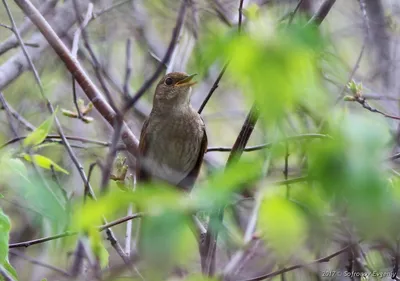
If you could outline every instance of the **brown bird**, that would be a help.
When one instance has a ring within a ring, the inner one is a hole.
[[[153,101],[153,107],[149,117],[144,123],[141,133],[139,147],[139,163],[137,167],[136,173],[138,181],[163,181],[188,191],[193,187],[195,181],[198,176],[205,152],[207,148],[207,136],[204,123],[202,119],[195,109],[190,105],[190,99],[191,87],[197,82],[191,81],[195,74],[189,75],[179,72],[172,72],[163,77],[157,85]]]

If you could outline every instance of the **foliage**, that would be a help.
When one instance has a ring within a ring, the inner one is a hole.
[[[370,81],[355,75],[359,62],[351,70],[338,58],[341,54],[335,50],[335,37],[326,26],[318,27],[308,21],[307,14],[288,14],[282,18],[281,3],[268,4],[269,8],[253,3],[243,9],[242,27],[219,24],[229,20],[218,5],[197,9],[205,19],[189,21],[196,16],[196,9],[190,6],[184,22],[185,27],[178,36],[176,49],[169,61],[186,69],[195,68],[204,84],[194,87],[193,103],[204,89],[218,89],[211,98],[203,116],[206,123],[209,146],[242,144],[248,147],[254,144],[268,143],[249,152],[236,151],[227,157],[212,152],[207,153],[200,176],[190,194],[161,182],[134,182],[135,163],[112,135],[97,112],[92,112],[99,99],[90,101],[73,96],[84,96],[85,87],[71,89],[71,72],[60,73],[59,57],[34,63],[42,70],[41,75],[48,98],[63,109],[59,121],[73,150],[67,150],[58,136],[51,135],[57,112],[50,115],[44,110],[37,115],[13,116],[3,104],[6,127],[1,128],[1,141],[7,144],[0,148],[0,271],[10,279],[17,280],[17,275],[8,258],[11,221],[16,232],[32,234],[29,239],[65,234],[27,249],[27,256],[45,256],[47,262],[63,267],[67,264],[71,280],[81,273],[72,271],[82,256],[92,273],[106,280],[115,280],[125,274],[138,279],[142,273],[146,280],[163,280],[180,271],[191,273],[183,280],[194,281],[228,280],[234,274],[245,280],[259,273],[269,274],[298,265],[293,274],[283,276],[289,280],[301,280],[294,276],[300,271],[309,280],[322,272],[309,272],[309,264],[326,262],[326,268],[339,271],[370,272],[397,268],[399,249],[400,181],[395,160],[399,155],[386,159],[398,145],[396,133],[399,117],[385,113],[386,109],[379,102],[376,109],[366,103]],[[133,84],[139,88],[161,59],[158,48],[165,36],[151,42],[134,41],[133,70],[120,54],[125,38],[109,19],[81,34],[86,50],[80,50],[79,59],[107,96],[116,110],[138,89],[129,89]],[[143,40],[149,40],[149,28],[172,29],[169,25],[170,10],[179,10],[178,1],[170,1],[171,7],[165,11],[163,1],[140,1],[132,6],[157,15],[154,25],[140,26],[139,16],[136,25],[127,29]],[[15,82],[3,95],[19,110],[21,101],[8,94],[26,90],[27,101],[37,109],[44,104],[33,92],[33,79],[24,77],[25,83]],[[200,260],[209,262],[211,250],[204,255],[201,246],[211,238],[217,237],[216,276],[200,274]],[[138,135],[143,118],[150,110],[150,105],[142,99],[133,109],[135,125],[126,113],[125,118],[133,132]],[[240,119],[230,117],[215,125],[210,113],[240,110]],[[14,124],[24,118],[39,126],[29,133]],[[208,77],[228,63],[219,85]],[[251,104],[257,112],[237,136]],[[113,40],[115,51],[107,54],[104,39]],[[209,232],[200,236],[196,216]],[[254,199],[238,195],[250,190]],[[100,61],[92,57],[92,53],[102,53]],[[117,154],[110,167],[107,158]],[[22,135],[21,141],[5,141]],[[114,113],[103,117],[108,120],[116,117]],[[218,16],[204,12],[211,8]],[[216,210],[220,211],[215,222],[213,214]],[[285,279],[278,273],[271,278]],[[21,280],[23,271],[16,265]],[[122,88],[117,81],[126,79]],[[114,70],[122,79],[114,79]],[[103,225],[115,221],[109,229]],[[120,245],[126,235],[126,246]],[[36,231],[27,231],[25,227],[32,227]],[[121,139],[127,139],[124,130]],[[126,266],[127,260],[135,266]],[[164,19],[159,15],[168,12]]]

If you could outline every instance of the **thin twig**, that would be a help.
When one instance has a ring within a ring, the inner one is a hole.
[[[5,99],[4,95],[0,91],[0,97],[1,95],[0,101],[2,105],[2,106],[5,110],[7,108],[9,113],[20,123],[28,130],[31,131],[35,130],[35,126],[34,126],[11,107]]]
[[[18,138],[18,133],[13,121],[12,116],[13,116],[7,103],[2,92],[0,92],[0,102],[3,106],[3,110],[4,109],[8,120],[9,126],[14,137]]]
[[[240,0],[238,12],[238,32],[241,33],[242,29],[242,24],[243,12],[243,8],[244,0]]]
[[[337,0],[325,0],[322,4],[319,9],[308,22],[306,26],[310,25],[314,24],[314,25],[318,26],[321,24],[328,14],[336,1]]]
[[[111,10],[116,8],[122,5],[133,1],[131,0],[125,0],[118,2],[111,5],[110,6],[103,9],[97,12],[94,12],[92,16],[92,19],[95,19],[100,16],[110,11]]]
[[[339,255],[348,251],[353,245],[354,244],[349,244],[349,245],[327,256],[305,264],[300,264],[281,269],[273,272],[256,277],[244,280],[245,281],[259,281],[279,275],[286,272],[293,271],[293,270],[301,268],[320,263],[328,262],[333,258]]]
[[[295,8],[293,12],[290,13],[290,16],[288,22],[288,26],[290,26],[291,25],[294,18],[297,12],[300,8],[300,7],[304,0],[299,0],[299,1]]]
[[[111,143],[107,142],[90,139],[88,139],[76,136],[64,136],[69,140],[78,141],[83,143],[87,143],[94,144],[105,147],[107,147],[111,145]],[[28,136],[21,136],[14,138],[1,145],[0,144],[0,149],[19,141],[24,139]],[[61,136],[59,135],[55,135],[49,134],[51,135],[46,136],[46,141],[51,141],[55,139],[61,139]]]
[[[126,225],[125,240],[125,252],[128,256],[128,259],[131,251],[132,237],[132,220],[129,220]],[[133,214],[133,205],[131,204],[129,204],[127,212],[128,217],[129,216]]]
[[[13,35],[0,44],[0,56],[2,55],[11,49],[17,47],[19,43],[16,37],[16,36]],[[42,14],[46,15],[51,11],[53,10],[58,1],[59,0],[54,0],[50,1],[45,1],[39,8],[39,10]],[[25,21],[18,28],[18,30],[21,36],[26,34],[30,29],[32,27],[32,23],[29,19],[25,19]],[[31,45],[40,46],[36,43],[25,43],[26,46],[33,46]]]
[[[229,60],[224,66],[218,76],[210,90],[203,102],[198,110],[198,113],[201,114],[204,108],[208,102],[215,90],[218,88],[219,84],[219,83],[227,68],[229,64]]]
[[[200,251],[202,268],[202,272],[209,276],[213,276],[215,272],[216,260],[216,250],[218,235],[218,229],[212,229],[212,227],[223,223],[224,207],[221,207],[211,213],[204,244],[200,246]],[[241,152],[245,147],[254,127],[255,122],[257,122],[259,112],[254,104],[237,138],[227,161],[226,168],[231,165],[234,161],[233,155],[241,154]],[[240,0],[239,5],[239,19],[238,32],[241,32],[243,0]],[[224,67],[219,76],[214,84],[217,86],[229,63],[229,61]],[[209,91],[211,92],[206,99],[207,101],[211,95],[213,91]],[[248,126],[248,125],[254,121],[253,125]],[[204,108],[203,104],[202,106],[200,111]],[[247,130],[249,134],[245,134]],[[254,114],[252,114],[254,109]]]
[[[96,86],[89,78],[81,66],[76,59],[72,57],[68,49],[57,35],[49,24],[38,11],[30,1],[26,0],[14,0],[24,12],[38,28],[43,35],[58,55],[70,72],[74,74],[76,80],[79,84],[84,92],[99,112],[112,127],[114,125],[115,113],[108,103],[104,99],[102,95]],[[126,124],[124,122],[121,137],[131,155],[136,155],[138,150],[138,139],[133,134]]]
[[[85,26],[86,28],[85,21],[88,20],[91,14],[87,13],[86,17],[84,21],[81,20],[80,15],[80,9],[78,0],[73,0],[73,4],[78,22],[80,23],[83,42],[86,49],[89,53],[93,67],[95,71],[96,76],[105,95],[111,107],[118,115],[119,111],[116,106],[112,97],[111,93],[108,88],[101,73],[100,68],[101,70],[101,65],[90,43],[89,37],[86,31]],[[88,6],[88,13],[91,10],[91,2]]]
[[[52,265],[42,262],[30,257],[25,255],[21,252],[16,250],[10,250],[9,253],[16,256],[20,258],[28,261],[33,264],[38,265],[42,267],[50,269],[66,277],[71,277],[71,275],[67,272],[64,270]]]
[[[28,247],[34,245],[43,243],[65,237],[77,235],[79,233],[75,231],[68,231],[63,233],[55,235],[37,239],[21,242],[9,244],[9,249],[14,248],[24,247]],[[98,228],[99,231],[103,231],[108,229],[114,226],[118,225],[127,221],[141,217],[144,214],[138,213],[130,215],[129,215],[113,221],[103,225],[99,227]]]
[[[123,87],[124,98],[128,99],[131,95],[130,90],[130,81],[132,72],[131,51],[132,47],[131,46],[131,39],[129,38],[126,43],[126,58],[125,77]]]
[[[372,112],[381,114],[382,115],[387,118],[393,119],[396,120],[400,120],[400,118],[399,116],[391,115],[379,110],[374,108],[370,106],[364,97],[360,96],[354,96],[354,101],[358,102],[362,107]]]
[[[10,26],[0,23],[0,27],[6,28],[7,29],[13,32],[14,32],[14,29]]]
[[[255,231],[258,215],[262,200],[262,196],[261,195],[256,197],[256,202],[251,215],[249,219],[245,233],[243,242],[245,246],[246,245],[249,244],[252,240],[254,231]],[[235,254],[228,263],[223,270],[223,274],[222,272],[223,279],[233,273],[234,271],[242,260],[246,251],[246,249],[239,249]]]
[[[86,15],[84,19],[80,24],[79,28],[75,31],[73,41],[71,53],[73,57],[76,57],[79,49],[79,41],[82,31],[88,24],[92,18],[93,10],[93,4],[89,2]],[[83,116],[81,112],[80,108],[78,104],[76,90],[76,82],[72,74],[72,84],[73,100],[76,110],[79,119],[83,121]]]
[[[328,135],[320,134],[304,134],[296,136],[288,137],[277,142],[273,142],[265,144],[258,145],[245,147],[242,152],[249,152],[256,151],[272,147],[274,145],[277,143],[282,142],[292,141],[305,139],[310,138],[318,138],[316,139],[323,138],[332,138]],[[232,147],[208,147],[206,152],[230,152],[232,151]]]

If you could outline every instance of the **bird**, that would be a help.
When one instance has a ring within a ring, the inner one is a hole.
[[[204,122],[200,115],[192,106],[190,102],[192,86],[197,83],[192,79],[196,74],[189,75],[182,72],[173,72],[165,75],[158,83],[155,91],[151,113],[144,123],[140,134],[138,159],[136,167],[136,177],[138,184],[147,183],[164,182],[186,194],[191,191],[198,176],[208,144],[207,135]],[[185,276],[185,271],[181,266],[171,264],[171,249],[167,246],[176,242],[180,244],[180,240],[169,240],[164,236],[162,246],[157,243],[160,232],[154,232],[149,224],[149,218],[145,216],[138,224],[136,240],[138,251],[142,258],[151,264],[149,268],[156,268],[161,272],[165,271],[168,275]],[[174,227],[169,230],[174,232]],[[192,216],[195,221],[196,217]]]
[[[193,81],[193,78],[196,74],[189,75],[182,72],[172,72],[167,74],[158,82],[153,99],[153,105],[150,115],[144,123],[141,131],[139,145],[139,159],[136,171],[136,177],[138,182],[149,182],[160,181],[165,182],[182,190],[189,192],[193,187],[199,173],[208,144],[207,135],[204,122],[200,115],[192,106],[190,100],[192,88],[197,82]]]

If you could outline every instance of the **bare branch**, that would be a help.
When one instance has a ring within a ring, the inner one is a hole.
[[[349,244],[349,245],[327,256],[305,264],[300,264],[281,269],[270,273],[253,278],[247,279],[242,281],[259,281],[279,275],[286,272],[293,271],[293,270],[301,268],[320,263],[328,262],[333,258],[339,255],[348,251],[353,245],[354,244]]]
[[[310,138],[330,138],[330,136],[322,134],[304,134],[302,135],[294,136],[283,139],[277,142],[283,142],[292,141]],[[269,143],[260,145],[252,146],[243,148],[243,152],[248,152],[260,150],[267,148],[269,148],[276,144],[276,142],[272,143]],[[233,148],[229,147],[208,147],[207,152],[231,152]]]
[[[79,233],[77,232],[72,232],[68,231],[63,233],[43,238],[36,239],[28,241],[9,244],[9,248],[29,247],[30,246],[43,243],[65,237],[77,235]],[[125,222],[134,219],[141,217],[143,214],[139,213],[136,213],[116,220],[103,225],[99,227],[98,228],[99,231],[103,231],[109,229],[109,228]]]
[[[101,93],[87,75],[76,59],[72,57],[69,51],[46,20],[42,17],[35,7],[28,1],[23,0],[15,0],[25,14],[29,16],[34,23],[43,34],[46,39],[56,52],[69,70],[73,75],[85,93],[99,112],[108,122],[113,127],[115,123],[115,113],[110,106],[104,99]],[[136,155],[137,151],[138,140],[137,139],[124,122],[122,128],[122,139],[127,147],[128,150],[131,154]],[[0,77],[0,90],[2,87],[2,82]],[[69,16],[75,18],[74,14]],[[2,72],[2,68],[0,66],[0,73]],[[72,13],[69,10],[65,12]],[[40,54],[36,53],[37,57]],[[67,2],[71,5],[73,3]],[[71,19],[71,25],[73,22]],[[85,3],[86,1],[81,2]]]
[[[308,25],[314,24],[317,26],[319,26],[321,24],[328,14],[336,1],[337,0],[325,0],[322,4],[318,11],[313,16],[309,21],[307,24]]]

